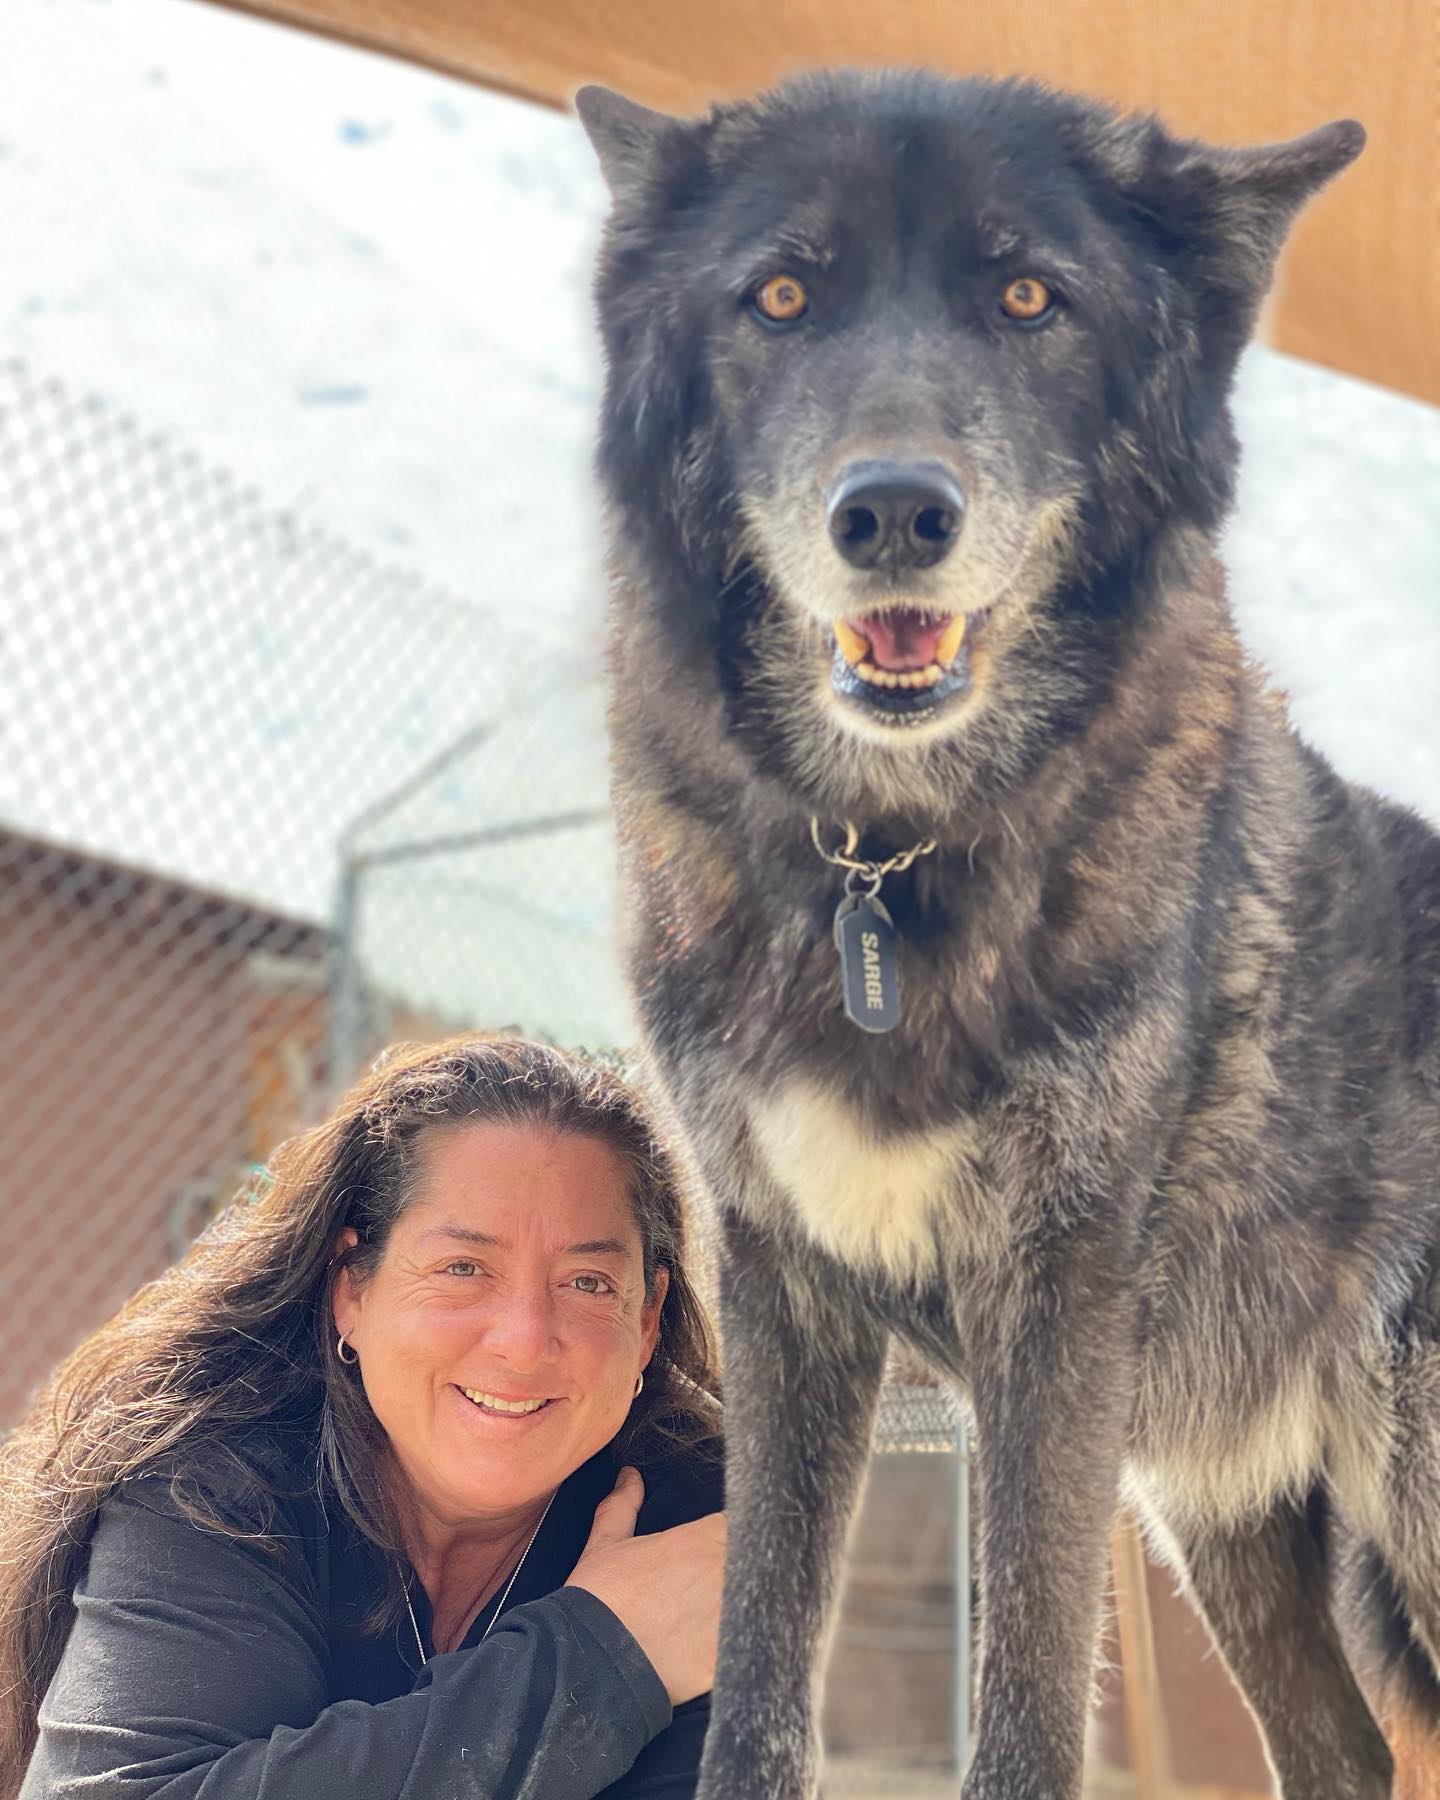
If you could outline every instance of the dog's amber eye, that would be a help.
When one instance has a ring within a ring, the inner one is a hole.
[[[1010,318],[1025,322],[1033,322],[1046,314],[1054,303],[1054,297],[1050,289],[1041,281],[1027,277],[1012,281],[1005,289],[1001,298],[1001,308]]]
[[[791,323],[805,312],[808,305],[808,297],[802,284],[792,276],[773,276],[754,290],[753,300],[757,310],[766,318],[778,323]]]

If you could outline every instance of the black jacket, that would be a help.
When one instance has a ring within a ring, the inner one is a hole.
[[[96,1518],[86,1571],[74,1590],[77,1620],[40,1711],[40,1737],[19,1800],[398,1800],[679,1800],[694,1794],[709,1697],[672,1710],[662,1684],[636,1641],[605,1605],[586,1591],[563,1587],[588,1537],[595,1507],[613,1485],[618,1464],[606,1449],[563,1484],[487,1639],[479,1642],[495,1606],[483,1608],[460,1648],[421,1665],[409,1616],[381,1638],[364,1636],[355,1625],[383,1575],[379,1553],[311,1489],[280,1501],[281,1553],[195,1525],[173,1503],[167,1478],[150,1477],[123,1484]],[[659,1530],[723,1506],[719,1466],[699,1453],[674,1453],[648,1464],[640,1531]],[[255,1503],[218,1482],[206,1491],[227,1521],[254,1530]],[[419,1581],[412,1584],[417,1620],[429,1655],[429,1602]]]

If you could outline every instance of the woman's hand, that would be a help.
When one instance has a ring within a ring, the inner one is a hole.
[[[725,1545],[725,1515],[719,1512],[639,1539],[633,1534],[645,1486],[636,1468],[623,1468],[611,1493],[598,1505],[587,1545],[567,1583],[590,1591],[616,1614],[640,1644],[676,1705],[709,1691],[714,1681]]]

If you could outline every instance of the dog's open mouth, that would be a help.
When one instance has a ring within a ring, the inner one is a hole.
[[[931,712],[945,702],[968,691],[971,678],[970,651],[989,614],[989,608],[969,613],[945,614],[901,606],[841,621],[834,626],[835,648],[831,684],[838,694],[896,722]]]

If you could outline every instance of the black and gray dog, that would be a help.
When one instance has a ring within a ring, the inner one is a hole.
[[[693,122],[590,88],[577,101],[614,196],[597,286],[609,374],[599,457],[613,532],[612,733],[633,988],[657,1075],[692,1148],[720,1222],[732,1546],[716,1701],[700,1790],[707,1800],[799,1800],[815,1783],[812,1693],[891,1330],[952,1376],[972,1407],[979,1448],[982,1608],[978,1740],[964,1792],[976,1800],[1059,1800],[1077,1794],[1111,1516],[1128,1493],[1186,1579],[1260,1721],[1286,1800],[1386,1795],[1393,1761],[1377,1720],[1440,1720],[1440,1297],[1437,1171],[1440,842],[1415,816],[1343,781],[1294,735],[1237,641],[1214,551],[1237,460],[1226,395],[1292,215],[1363,147],[1353,122],[1263,149],[1216,149],[1037,85],[890,73],[815,75]]]

